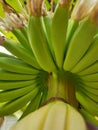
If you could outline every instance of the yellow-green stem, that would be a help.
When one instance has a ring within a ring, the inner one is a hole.
[[[51,73],[48,80],[49,81],[48,84],[48,91],[47,100],[53,98],[58,100],[58,98],[64,100],[66,101],[64,102],[66,102],[77,108],[78,108],[78,103],[76,99],[75,92],[75,88],[72,77],[70,76],[69,72],[59,72],[57,73]]]

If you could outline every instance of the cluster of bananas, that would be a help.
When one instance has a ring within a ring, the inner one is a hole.
[[[85,118],[93,123],[98,125],[98,54],[98,20],[97,16],[98,11],[97,6],[98,6],[98,2],[87,12],[87,16],[82,16],[81,9],[86,6],[85,3],[77,2],[76,6],[80,4],[80,8],[76,10],[75,8],[72,13],[72,17],[70,17],[71,10],[70,7],[72,0],[60,0],[57,4],[55,10],[47,13],[45,7],[43,0],[32,0],[28,2],[30,10],[28,11],[31,13],[28,20],[26,25],[19,29],[14,28],[11,32],[16,36],[17,40],[8,39],[1,36],[0,39],[0,44],[12,54],[12,55],[5,54],[0,52],[0,100],[1,104],[0,111],[0,116],[12,114],[17,111],[23,108],[23,113],[21,118],[40,107],[44,102],[53,97],[55,98],[64,98],[65,101],[74,106],[82,113]],[[42,113],[38,112],[43,119],[47,117],[42,114],[46,114],[49,108],[46,106]],[[55,106],[50,109],[51,113],[49,116],[52,116],[52,110]],[[57,113],[59,111],[58,108],[59,105],[56,106]],[[64,116],[61,110],[60,109],[61,116]],[[51,122],[52,118],[46,119]],[[56,123],[60,120],[57,118]],[[70,128],[67,130],[71,130],[74,128]],[[47,130],[52,128],[48,127]],[[64,123],[63,125],[60,127],[64,127]],[[65,107],[64,109],[64,114],[65,113]],[[20,17],[17,15],[18,19]],[[78,13],[75,15],[76,12]],[[58,115],[55,113],[56,116]],[[56,79],[57,77],[57,83]],[[62,117],[60,118],[66,118]],[[34,120],[35,123],[35,117]],[[55,125],[55,119],[54,122]]]

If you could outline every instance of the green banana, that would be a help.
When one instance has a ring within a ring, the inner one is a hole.
[[[98,50],[98,39],[93,43],[92,43],[90,47],[88,49],[86,53],[82,59],[80,61],[71,71],[74,73],[78,73],[89,66],[96,62],[97,62],[98,65],[98,54],[97,56]]]
[[[96,88],[92,88],[88,86],[83,86],[83,88],[84,90],[89,92],[93,94],[98,96],[98,87]],[[98,101],[98,100],[97,99],[97,101]]]
[[[44,30],[47,38],[50,49],[52,49],[51,46],[52,46],[51,41],[52,43],[51,38],[51,30],[52,20],[52,16],[51,15],[47,15],[42,17],[43,25]]]
[[[81,107],[80,112],[85,118],[85,119],[94,124],[96,125],[94,126],[98,126],[98,120],[97,120],[95,115],[92,114],[92,115],[84,109],[82,108]]]
[[[98,82],[98,73],[95,73],[93,74],[81,76],[81,79],[85,81],[96,82]]]
[[[35,87],[33,84],[35,83],[32,84],[27,86],[21,87],[23,88],[13,89],[2,91],[0,93],[0,102],[5,102],[16,99],[16,98],[20,98],[20,97],[25,95],[32,91],[32,90],[36,88]]]
[[[31,48],[30,47],[29,40],[28,42],[28,37],[24,35],[25,32],[23,31],[26,31],[22,29],[22,32],[21,29],[15,29],[12,31],[14,35],[15,35],[22,46],[32,52]]]
[[[36,78],[36,75],[31,74],[33,75],[25,74],[20,74],[6,71],[2,69],[0,69],[0,80],[6,80],[4,81],[8,80],[12,80],[10,81],[15,80],[13,81],[18,80],[30,80]]]
[[[98,89],[98,82],[85,81],[84,79],[83,83],[84,81],[84,86],[83,84],[84,87],[88,86],[89,88]]]
[[[48,41],[48,45],[51,53],[54,60],[55,62],[55,57],[53,48],[52,43],[51,33],[52,23],[52,16],[48,15],[44,16],[43,17],[43,26],[46,36],[46,37]]]
[[[45,102],[47,98],[47,92],[48,94],[47,90],[48,88],[44,86],[45,87],[41,86],[44,88],[43,92],[41,92],[41,97],[40,106],[43,105],[44,101]]]
[[[8,102],[1,107],[0,108],[0,116],[8,115],[12,114],[23,107],[31,100],[34,98],[35,98],[36,94],[37,95],[39,88],[35,88],[34,90],[29,93],[25,95],[10,101],[11,102]]]
[[[81,76],[86,75],[96,73],[98,73],[98,61],[95,62],[95,63],[88,67],[79,72],[79,75],[83,75]]]
[[[38,93],[35,98],[33,98],[27,106],[25,111],[23,111],[23,113],[21,117],[19,118],[21,119],[25,117],[25,116],[39,108],[39,106],[41,98],[41,94],[39,93]]]
[[[95,94],[89,93],[91,92],[86,91],[85,93],[86,93],[88,97],[92,99],[94,102],[98,103],[98,92]]]
[[[97,32],[98,28],[96,24],[92,23],[88,18],[86,18],[82,20],[75,32],[69,44],[65,59],[63,67],[65,71],[68,70],[66,71],[71,71],[81,59],[84,55],[88,49],[92,42],[91,43],[92,39]]]
[[[7,80],[0,80],[0,90],[4,90],[17,89],[22,88],[26,86],[28,86],[34,83],[35,81],[35,79],[31,80],[27,80],[23,81],[19,80],[18,82],[18,80],[14,81],[10,80],[6,81]],[[16,74],[16,76],[17,76],[17,75]]]
[[[98,116],[98,103],[93,101],[93,100],[86,95],[84,93],[80,91],[76,91],[76,97],[78,101],[84,109],[85,109],[90,113],[94,115]]]
[[[33,67],[29,65],[17,58],[5,57],[0,57],[0,67],[5,70],[8,71],[17,73],[26,74],[37,74],[39,71],[38,70],[33,68]]]
[[[33,57],[32,53],[29,53],[29,51],[21,46],[18,42],[17,44],[16,42],[11,40],[5,39],[2,44],[3,47],[5,48],[14,55],[16,56],[25,62],[37,69],[41,69],[36,60],[35,57]]]
[[[60,69],[62,68],[63,64],[64,55],[66,40],[66,36],[68,24],[69,11],[69,7],[70,6],[66,5],[66,1],[65,4],[63,0],[62,2],[59,2],[57,6],[53,15],[52,22],[51,32],[52,44],[55,55],[56,61],[59,68]],[[69,2],[70,4],[70,1]]]
[[[35,56],[39,64],[43,69],[44,70],[49,72],[54,71],[56,71],[56,67],[50,52],[47,39],[43,28],[43,24],[42,17],[35,17],[31,16],[29,20],[28,27],[28,34],[30,35],[28,35],[31,46]]]
[[[20,30],[22,34],[23,34],[26,39],[28,39],[27,30],[27,25],[24,25]]]
[[[82,92],[95,102],[98,103],[98,92],[95,93],[89,92],[90,91],[86,89],[82,87],[78,89]]]
[[[67,29],[66,40],[65,53],[65,57],[66,55],[67,49],[70,42],[74,34],[76,29],[78,28],[79,24],[80,23],[70,18],[68,21],[68,25]]]
[[[67,104],[63,102],[59,101],[53,101],[55,102],[50,102],[50,103],[40,108],[36,111],[32,113],[31,113],[27,116],[15,124],[11,129],[12,130],[23,130],[21,129],[28,130],[26,129],[31,130],[31,129],[38,130],[74,130],[72,129],[77,130],[85,130],[87,129],[86,126],[85,122],[83,118],[80,113],[77,112],[74,108]],[[59,126],[58,124],[59,122]],[[78,122],[78,126],[77,124]]]

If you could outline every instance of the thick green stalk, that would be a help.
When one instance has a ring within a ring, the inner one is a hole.
[[[72,105],[77,108],[78,108],[78,103],[76,99],[75,92],[75,87],[74,83],[71,79],[69,72],[60,72],[58,73],[54,73],[50,74],[48,81],[49,81],[48,84],[48,92],[47,99],[48,99],[52,100],[51,99],[55,100],[58,99],[63,100],[68,103]]]

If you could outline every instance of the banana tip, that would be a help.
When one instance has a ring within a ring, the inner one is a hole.
[[[92,12],[90,16],[90,18],[91,22],[96,23],[94,24],[98,25],[98,3],[97,5]]]

